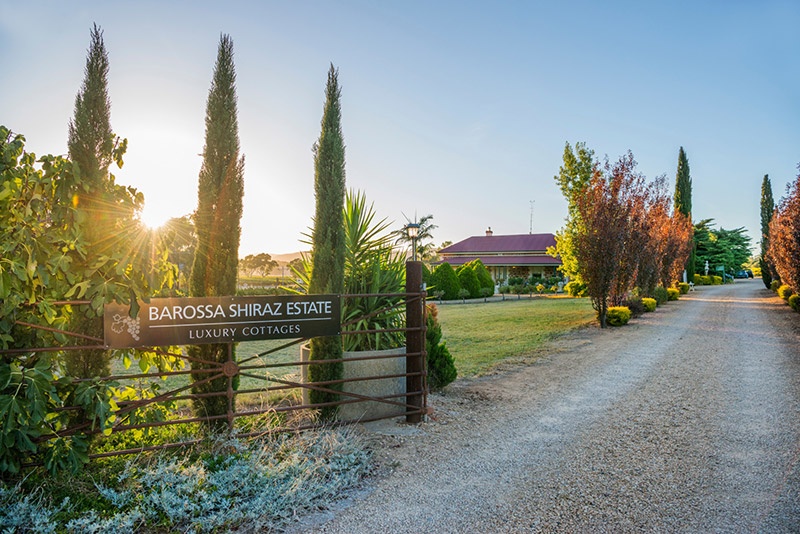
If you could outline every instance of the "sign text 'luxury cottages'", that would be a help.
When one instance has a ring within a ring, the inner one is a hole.
[[[109,348],[131,348],[176,345],[187,345],[285,338],[306,338],[341,334],[340,309],[340,298],[336,295],[299,295],[295,296],[215,297],[178,298],[152,298],[149,303],[141,302],[139,311],[135,318],[130,316],[130,306],[112,303],[105,305],[104,314],[105,346]]]

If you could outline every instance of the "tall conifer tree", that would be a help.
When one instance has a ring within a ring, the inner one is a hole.
[[[198,205],[195,218],[197,242],[190,280],[190,294],[197,297],[234,295],[236,291],[238,256],[241,229],[240,222],[242,213],[244,157],[239,155],[240,146],[238,130],[237,102],[232,38],[227,35],[221,35],[212,82],[207,101],[205,141],[198,186]],[[227,344],[209,344],[190,347],[189,354],[192,358],[193,382],[205,380],[212,375],[207,372],[199,372],[227,361]],[[227,411],[227,399],[222,396],[196,398],[194,406],[198,416],[224,415]],[[226,391],[227,379],[223,377],[193,386],[193,392],[197,394]],[[199,360],[218,363],[216,365],[206,364]]]
[[[70,159],[76,164],[81,177],[88,189],[75,198],[79,217],[85,221],[86,239],[93,252],[103,254],[112,244],[113,203],[107,200],[110,187],[109,168],[113,160],[115,139],[110,124],[110,99],[108,93],[109,58],[104,44],[103,33],[95,24],[91,32],[83,83],[75,99],[74,114],[68,125],[68,150]],[[110,372],[110,356],[107,351],[97,350],[72,351],[65,356],[67,372],[72,376],[84,377],[107,376]],[[88,308],[84,313],[77,313],[70,326],[75,332],[103,339],[103,320]],[[81,265],[74,265],[75,269],[80,273]]]
[[[692,182],[688,160],[683,147],[680,147],[679,152],[674,199],[674,210],[687,216],[691,222],[692,209]],[[689,259],[686,264],[686,270],[688,281],[692,281],[695,273],[695,250],[694,243],[692,242]]]
[[[343,215],[345,192],[345,148],[341,125],[340,88],[338,82],[338,71],[332,64],[328,72],[325,103],[320,136],[314,147],[316,208],[312,236],[312,275],[309,287],[310,294],[340,294],[344,287],[345,237]],[[340,335],[313,338],[310,343],[310,360],[341,359],[343,349]],[[309,365],[309,377],[312,382],[335,380],[341,379],[343,375],[343,363]],[[311,390],[309,399],[314,403],[332,402],[338,399],[338,394]],[[337,411],[329,407],[322,410],[322,419],[331,419]],[[341,389],[341,384],[324,386],[331,389]]]
[[[769,246],[769,226],[773,216],[775,206],[771,183],[768,174],[765,174],[762,181],[760,206],[761,224],[761,250],[760,265],[762,276],[762,280],[768,290],[770,288],[773,276],[772,275],[774,268],[770,261],[768,256]]]

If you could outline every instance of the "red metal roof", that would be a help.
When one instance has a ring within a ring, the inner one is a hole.
[[[499,254],[530,253],[535,252],[544,253],[548,246],[555,246],[555,236],[549,233],[542,234],[497,235],[485,236],[473,236],[440,250],[440,255],[446,257],[455,254],[472,254],[480,257],[485,264],[487,258],[484,254],[495,255]]]
[[[500,256],[482,255],[478,256],[474,255],[460,255],[456,256],[441,257],[441,261],[436,263],[448,263],[452,266],[459,266],[479,258],[484,265],[489,266],[558,266],[562,263],[560,259],[549,256],[515,255],[504,255]]]

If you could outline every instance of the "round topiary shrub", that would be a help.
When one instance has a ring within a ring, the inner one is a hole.
[[[459,298],[458,294],[461,287],[457,274],[452,268],[449,263],[445,262],[435,268],[431,275],[432,289],[443,291],[443,296],[444,300],[453,300]]]
[[[456,271],[457,276],[461,289],[466,290],[468,298],[476,298],[480,297],[480,288],[481,286],[475,271],[471,267],[464,265]],[[458,297],[462,297],[460,293]]]
[[[680,294],[687,294],[689,291],[690,287],[688,283],[684,283],[682,282],[678,284],[678,288],[680,292]]]
[[[787,284],[783,284],[778,288],[777,292],[778,296],[787,301],[789,297],[793,295],[793,291],[791,287]]]
[[[655,300],[656,299],[644,297],[646,298],[642,298],[642,303],[644,307],[644,311],[647,312],[652,312],[656,310],[657,305],[657,301]]]
[[[778,288],[780,287],[780,283],[779,280],[772,280],[770,284],[770,289],[773,291],[777,292]]]
[[[625,306],[613,306],[608,308],[606,319],[607,324],[614,326],[621,326],[627,324],[631,317],[631,310]]]
[[[792,294],[792,295],[788,297],[787,301],[791,308],[796,311],[800,312],[800,295],[796,294]]]
[[[680,290],[675,288],[669,288],[667,289],[668,299],[670,301],[677,301],[679,298],[680,294]]]

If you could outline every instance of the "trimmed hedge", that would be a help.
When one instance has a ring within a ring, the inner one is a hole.
[[[680,293],[681,295],[680,290],[679,290],[675,288],[669,288],[667,289],[668,299],[670,301],[676,301],[679,299]]]
[[[678,284],[678,288],[680,292],[680,294],[687,294],[689,291],[690,287],[688,283],[684,283],[682,282]]]
[[[778,296],[787,301],[794,293],[791,287],[787,284],[783,284],[778,288],[777,292]]]
[[[787,300],[788,303],[793,310],[800,312],[800,295],[796,294],[792,294],[794,295],[789,296]]]
[[[631,310],[625,306],[613,306],[608,308],[606,319],[608,325],[615,326],[621,326],[627,324],[631,317]]]
[[[645,312],[654,312],[656,309],[657,305],[657,301],[655,299],[644,297],[646,298],[642,298],[642,303],[644,307]]]
[[[780,286],[780,282],[777,280],[772,280],[770,284],[770,289],[773,291],[777,292],[777,291]]]
[[[719,276],[705,275],[701,275],[695,274],[693,280],[695,285],[719,285],[723,283],[723,279]]]

